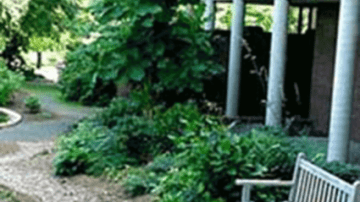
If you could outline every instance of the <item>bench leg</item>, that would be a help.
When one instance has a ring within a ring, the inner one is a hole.
[[[244,185],[242,191],[242,197],[241,202],[250,202],[250,197],[251,185]]]

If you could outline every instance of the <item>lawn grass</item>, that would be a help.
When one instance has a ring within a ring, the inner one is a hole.
[[[36,96],[40,97],[44,95],[52,97],[54,101],[60,104],[65,105],[71,107],[82,107],[83,105],[79,102],[70,102],[66,100],[56,85],[52,84],[40,83],[35,83],[27,82],[26,85],[23,86],[22,90],[26,90],[25,91],[35,95]]]

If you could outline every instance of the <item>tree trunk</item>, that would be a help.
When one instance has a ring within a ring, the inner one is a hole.
[[[42,53],[41,52],[37,52],[37,61],[36,68],[39,69],[41,68],[42,57]]]

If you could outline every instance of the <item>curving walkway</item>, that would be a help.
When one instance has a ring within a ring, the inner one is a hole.
[[[24,116],[22,122],[12,127],[0,129],[0,141],[38,141],[51,140],[59,134],[67,130],[71,125],[75,123],[82,118],[90,115],[95,112],[95,108],[85,107],[70,107],[66,105],[55,102],[51,96],[43,95],[39,99],[43,109],[56,114],[58,118],[54,120],[40,121],[42,122],[28,120],[26,114]]]

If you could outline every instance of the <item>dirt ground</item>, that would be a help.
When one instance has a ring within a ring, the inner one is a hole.
[[[16,143],[1,143],[1,154],[4,154],[0,158],[0,191],[6,190],[15,192],[15,196],[18,201],[25,202],[46,201],[50,202],[63,201],[83,202],[87,201],[94,202],[148,202],[152,200],[148,195],[132,198],[127,194],[119,183],[114,183],[109,181],[104,178],[97,178],[89,176],[83,174],[70,177],[59,177],[52,175],[52,160],[55,155],[52,151],[53,143],[51,142],[35,143],[20,142]]]
[[[19,151],[20,148],[19,147],[16,143],[10,142],[6,143],[0,143],[0,157],[5,156],[5,155],[14,153],[18,151]]]

